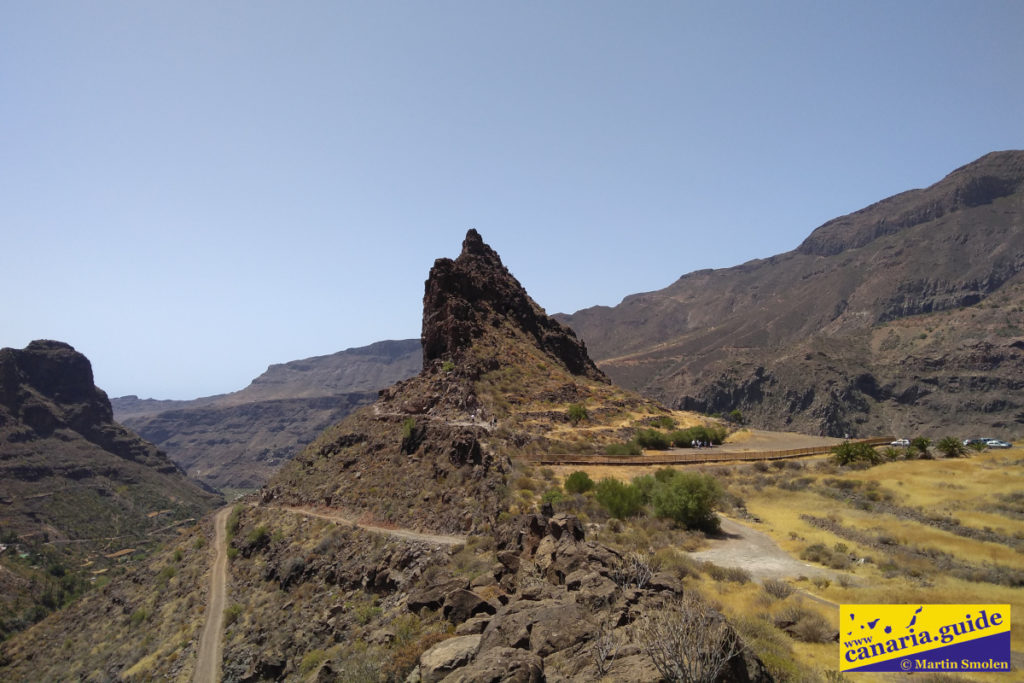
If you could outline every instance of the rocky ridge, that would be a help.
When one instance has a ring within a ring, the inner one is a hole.
[[[1024,282],[1024,151],[995,152],[959,169],[929,188],[905,192],[820,226],[794,251],[727,269],[696,271],[660,291],[628,296],[616,307],[595,307],[557,318],[573,327],[590,348],[600,367],[616,382],[678,408],[711,413],[740,409],[756,426],[836,436],[931,432],[935,430],[981,431],[1011,438],[1024,434],[1024,397],[1022,393]]]

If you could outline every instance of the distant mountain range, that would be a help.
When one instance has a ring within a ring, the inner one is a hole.
[[[328,426],[336,422],[357,407],[373,401],[381,389],[418,372],[423,362],[419,340],[381,342],[328,355],[273,365],[247,387],[237,392],[185,401],[152,400],[129,396],[111,400],[117,419],[157,445],[193,477],[219,489],[257,489],[281,463],[290,458]]]
[[[1018,437],[1024,434],[1024,193],[1024,151],[994,152],[957,170],[929,188],[902,193],[820,226],[794,251],[731,268],[692,272],[662,290],[628,296],[616,307],[595,307],[556,317],[576,330],[601,368],[618,383],[677,407],[712,413],[739,410],[758,426],[830,435],[982,433]]]
[[[753,426],[828,435],[982,433],[1012,438],[1024,435],[1024,172],[1024,151],[995,152],[959,169],[927,189],[904,192],[820,226],[794,251],[730,268],[691,272],[662,290],[628,296],[617,307],[595,307],[553,317],[575,329],[599,367],[617,383],[675,407],[709,413],[740,411]],[[420,339],[386,342],[271,367],[242,391],[190,401],[157,401],[126,397],[112,400],[117,418],[162,448],[194,477],[219,488],[255,488],[326,426],[376,397],[376,392],[421,370]]]

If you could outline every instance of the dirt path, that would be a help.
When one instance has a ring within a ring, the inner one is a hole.
[[[791,556],[783,550],[767,535],[723,516],[720,521],[724,537],[710,540],[711,548],[689,554],[695,560],[708,561],[723,567],[739,567],[747,570],[754,579],[760,581],[771,578],[779,579],[822,576],[834,581],[837,577],[837,573],[805,563]]]
[[[214,519],[215,534],[214,549],[215,560],[211,568],[209,592],[207,598],[207,616],[200,642],[198,658],[193,683],[216,683],[220,674],[224,610],[227,576],[226,527],[227,520],[231,512],[231,506],[219,510]]]
[[[318,518],[406,540],[452,546],[466,543],[466,538],[461,536],[428,534],[400,528],[391,528],[362,523],[335,510],[329,509],[316,509],[308,507],[286,506],[275,506],[276,509]]]

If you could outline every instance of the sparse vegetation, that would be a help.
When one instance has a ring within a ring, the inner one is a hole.
[[[577,425],[582,421],[588,419],[588,413],[584,404],[580,403],[573,403],[568,406],[567,415],[570,421],[573,425]]]
[[[661,675],[667,680],[700,683],[711,683],[717,679],[732,658],[743,650],[742,641],[725,621],[719,618],[715,610],[694,591],[686,591],[680,599],[665,608],[642,617],[636,627],[637,639]]]

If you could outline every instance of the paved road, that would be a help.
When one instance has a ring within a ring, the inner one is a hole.
[[[276,506],[276,508],[290,512],[318,518],[406,540],[452,546],[466,543],[466,538],[462,536],[428,534],[401,528],[391,528],[361,523],[333,509],[317,509],[308,507],[288,506]]]
[[[209,590],[207,600],[207,616],[200,642],[198,658],[193,683],[216,683],[220,676],[224,612],[227,577],[226,524],[232,507],[226,507],[217,512],[214,518],[215,535],[214,548],[214,562],[211,569]]]

